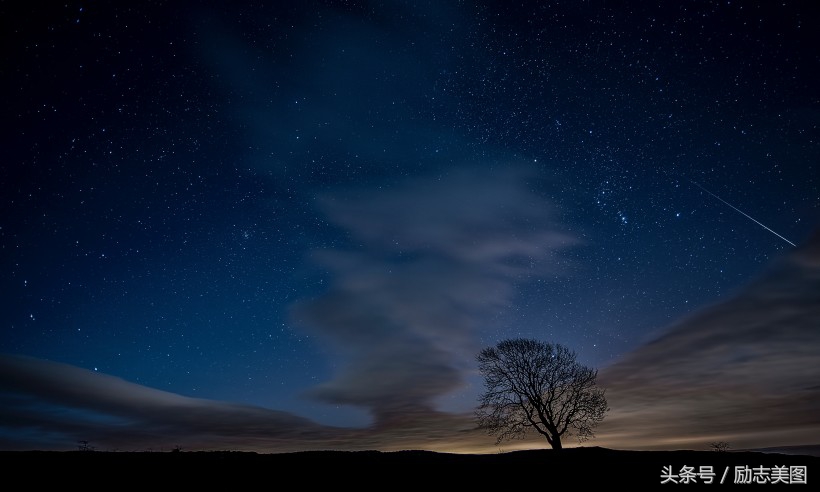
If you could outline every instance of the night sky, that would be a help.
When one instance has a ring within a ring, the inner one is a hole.
[[[566,344],[610,379],[613,413],[619,396],[653,387],[627,368],[666,367],[662,361],[685,357],[675,368],[711,368],[671,387],[702,388],[706,378],[742,362],[745,376],[765,369],[772,390],[804,362],[820,367],[816,315],[820,247],[803,248],[820,225],[820,12],[808,2],[625,2],[595,0],[539,2],[163,2],[2,2],[2,135],[0,174],[0,399],[0,447],[72,449],[83,438],[105,449],[220,447],[274,451],[306,448],[465,449],[450,433],[462,428],[477,449],[498,450],[490,436],[482,441],[470,420],[481,385],[474,358],[480,349],[511,336]],[[800,444],[798,435],[820,442],[817,412],[790,435],[749,439],[749,446]],[[627,438],[615,428],[596,442],[615,447],[664,447],[664,430]],[[734,332],[761,297],[775,302],[791,316],[753,316],[771,323]],[[773,342],[738,351],[705,348],[740,346],[739,339]],[[765,365],[754,366],[748,357],[766,350]]]

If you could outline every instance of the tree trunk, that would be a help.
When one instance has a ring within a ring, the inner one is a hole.
[[[557,435],[552,437],[552,443],[551,441],[552,449],[555,450],[561,450],[562,448],[562,444],[560,435]]]

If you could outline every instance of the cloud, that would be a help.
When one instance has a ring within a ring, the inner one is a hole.
[[[420,6],[392,2],[373,6],[372,15],[366,15],[344,8],[307,3],[303,5],[267,5],[258,19],[285,18],[302,32],[302,37],[280,33],[265,20],[255,27],[261,31],[272,30],[271,35],[277,40],[263,46],[246,41],[249,19],[232,19],[221,12],[201,10],[194,20],[203,60],[215,75],[216,87],[230,97],[225,113],[247,137],[246,162],[264,175],[288,175],[289,179],[310,179],[296,171],[317,160],[355,159],[359,166],[373,166],[376,172],[388,149],[393,160],[416,165],[436,155],[433,150],[452,146],[449,130],[413,108],[436,108],[430,99],[430,89],[451,62],[451,57],[440,51],[439,43],[463,44],[463,38],[453,28],[464,20],[455,6]]]
[[[527,188],[527,170],[512,167],[498,170],[477,169],[461,170],[442,177],[410,179],[392,189],[351,191],[325,196],[321,201],[322,210],[334,224],[345,229],[360,247],[350,250],[315,251],[314,259],[333,275],[333,286],[321,297],[295,305],[293,317],[345,358],[344,368],[331,380],[313,389],[311,395],[329,403],[358,405],[369,409],[378,422],[389,421],[396,415],[434,411],[433,399],[460,387],[478,349],[476,335],[486,317],[509,303],[515,282],[523,276],[555,273],[557,252],[574,243],[574,239],[559,230],[553,205]]]
[[[279,441],[314,441],[332,434],[332,428],[324,428],[303,418],[283,412],[231,403],[191,398],[153,389],[110,376],[60,363],[20,356],[2,355],[0,359],[0,397],[2,401],[3,449],[31,448],[31,435],[47,436],[43,444],[57,442],[72,444],[81,439],[114,447],[127,445],[133,448],[182,445],[210,449],[229,449],[236,445],[246,446],[259,436],[264,436],[270,446]]]
[[[733,298],[692,315],[669,328],[664,335],[633,352],[601,373],[602,384],[607,387],[612,412],[598,432],[619,442],[664,447],[674,444],[682,447],[703,446],[711,440],[727,440],[735,447],[787,444],[815,444],[820,441],[820,361],[820,230],[811,241],[773,264],[762,276]]]
[[[65,364],[23,356],[6,354],[0,356],[0,450],[73,450],[81,440],[102,451],[124,451],[169,450],[177,446],[187,450],[235,450],[265,452],[286,452],[333,449],[346,450],[381,450],[426,449],[448,451],[493,451],[491,440],[476,427],[470,416],[455,414],[427,414],[395,426],[354,429],[325,426],[285,412],[225,402],[192,398],[153,389],[107,375]]]

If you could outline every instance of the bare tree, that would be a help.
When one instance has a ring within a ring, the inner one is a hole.
[[[93,451],[95,450],[95,447],[90,445],[88,440],[79,440],[78,442],[77,440],[78,446],[78,450],[86,452]]]
[[[574,352],[562,345],[527,339],[509,339],[481,351],[477,357],[480,372],[484,378],[485,390],[480,397],[480,404],[476,413],[480,427],[497,436],[496,444],[508,439],[522,438],[533,429],[544,436],[553,449],[562,449],[562,436],[575,434],[581,443],[593,436],[593,428],[603,420],[608,408],[604,390],[596,386],[597,371],[578,363]]]
[[[714,442],[710,442],[709,445],[712,450],[718,452],[727,452],[730,446],[728,442],[724,441],[716,441]]]

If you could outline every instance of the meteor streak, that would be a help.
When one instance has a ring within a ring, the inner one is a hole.
[[[794,247],[796,247],[795,244],[773,230],[752,217],[731,204],[721,198],[704,187],[698,183],[691,180],[688,180],[693,184],[720,201],[746,217]]]

